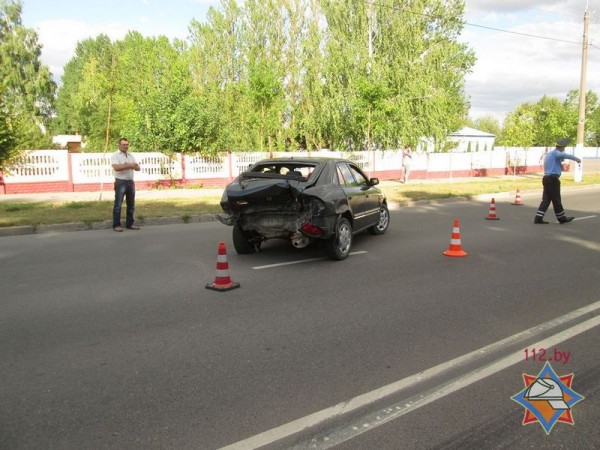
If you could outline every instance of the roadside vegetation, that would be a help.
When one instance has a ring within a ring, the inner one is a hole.
[[[433,200],[458,197],[471,198],[478,195],[508,192],[515,193],[518,188],[520,191],[539,190],[541,196],[541,175],[529,175],[528,176],[476,179],[466,181],[454,182],[447,180],[425,182],[416,180],[405,185],[400,183],[386,182],[380,186],[387,196],[389,202],[404,205],[421,200]],[[79,222],[89,224],[111,220],[113,198],[100,201],[61,202],[0,202],[0,227],[4,227]],[[215,214],[221,212],[219,204],[220,196],[204,196],[199,188],[198,198],[176,198],[176,190],[171,199],[157,200],[137,199],[136,204],[136,217],[140,222],[150,218],[179,217],[186,223],[192,216],[203,214]],[[582,183],[574,183],[571,173],[562,178],[562,187],[581,185],[600,184],[600,174],[585,174]]]
[[[397,187],[388,185],[383,188],[390,202],[397,202],[401,204],[407,204],[414,201],[463,197],[469,199],[481,194],[508,193],[516,193],[517,189],[524,191],[539,190],[541,197],[541,175],[531,175],[514,178],[492,178],[478,179],[456,182],[450,182],[446,180],[438,182],[419,183],[418,180],[405,185],[399,183]],[[600,173],[599,174],[585,175],[583,181],[575,184],[571,175],[561,178],[562,187],[585,185],[600,184]]]
[[[53,148],[52,135],[79,133],[87,152],[105,152],[123,135],[130,139],[132,151],[156,150],[165,154],[184,153],[208,156],[227,151],[289,151],[326,148],[337,150],[384,148],[400,148],[410,143],[415,149],[423,137],[434,139],[436,151],[451,151],[456,144],[446,140],[448,135],[467,125],[496,135],[495,145],[523,147],[552,146],[558,137],[576,137],[579,120],[579,92],[573,88],[564,99],[545,96],[537,102],[520,104],[501,124],[493,116],[469,119],[469,100],[465,94],[465,77],[478,60],[472,49],[459,39],[464,27],[464,1],[435,0],[406,2],[401,8],[395,1],[274,0],[267,2],[222,2],[220,6],[210,8],[203,23],[192,19],[187,40],[169,40],[166,36],[146,37],[134,29],[115,41],[104,33],[78,42],[73,56],[64,67],[59,87],[40,58],[42,48],[36,31],[22,24],[22,10],[29,0],[0,0],[0,169],[17,159],[20,151]],[[600,146],[600,102],[597,94],[591,91],[586,94],[586,146]]]

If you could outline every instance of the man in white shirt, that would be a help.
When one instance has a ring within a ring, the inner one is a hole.
[[[126,229],[139,230],[140,228],[134,224],[135,196],[134,171],[141,171],[140,167],[135,158],[132,154],[128,152],[129,146],[129,141],[125,138],[120,138],[118,149],[111,157],[111,163],[115,179],[114,185],[115,195],[115,199],[113,209],[113,227],[114,231],[120,232],[124,231],[121,225],[121,213],[123,198],[125,198],[126,204]]]

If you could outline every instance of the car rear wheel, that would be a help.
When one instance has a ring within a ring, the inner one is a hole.
[[[373,226],[368,229],[369,233],[376,235],[380,235],[385,233],[389,225],[390,217],[388,208],[385,204],[381,206],[379,213],[379,220],[377,224]]]
[[[345,217],[341,217],[337,222],[335,236],[328,241],[326,248],[326,253],[328,257],[334,260],[344,260],[349,254],[351,249],[353,236],[352,231],[352,227],[349,221]]]
[[[244,230],[238,225],[234,225],[232,234],[234,247],[238,254],[246,254],[255,253],[257,250],[257,246],[251,241],[252,235],[250,232]]]

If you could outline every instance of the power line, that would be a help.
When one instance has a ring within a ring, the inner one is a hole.
[[[496,28],[467,22],[463,22],[463,26],[468,26],[491,30],[494,31],[523,36],[532,38],[548,40],[559,42],[581,45],[582,42],[573,41],[550,37],[527,33],[518,32],[497,28]],[[364,3],[401,12],[423,17],[427,19],[434,19],[439,18],[434,15],[422,13],[417,13],[403,8],[398,10],[398,7],[385,4],[375,1],[363,0]]]
[[[466,26],[481,28],[501,32],[529,37],[540,39],[550,40],[559,42],[575,44],[581,45],[581,42],[572,41],[544,36],[507,30],[491,27],[476,24],[472,24],[467,22],[462,23]]]

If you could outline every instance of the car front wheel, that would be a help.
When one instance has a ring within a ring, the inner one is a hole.
[[[380,235],[385,233],[389,225],[390,217],[389,211],[387,206],[384,204],[380,207],[379,216],[379,220],[377,224],[369,228],[368,231],[373,235]]]
[[[353,236],[352,233],[352,227],[349,221],[346,218],[342,217],[337,222],[335,235],[328,242],[326,248],[326,253],[329,258],[335,260],[344,260],[349,254],[351,249]]]

